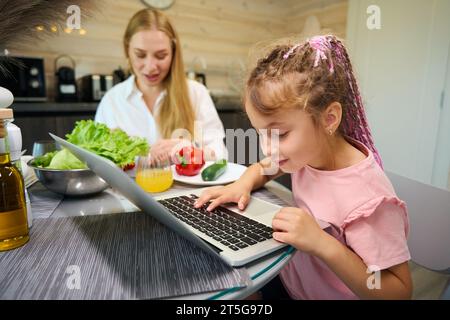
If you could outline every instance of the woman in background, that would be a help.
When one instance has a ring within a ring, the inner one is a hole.
[[[194,142],[203,147],[206,159],[226,158],[226,150],[223,140],[224,136],[224,129],[209,93],[205,86],[198,82],[186,78],[182,57],[181,46],[177,33],[166,15],[156,10],[150,9],[143,9],[135,14],[128,23],[123,41],[125,53],[130,65],[132,74],[127,80],[114,86],[103,98],[98,107],[95,118],[97,122],[104,123],[111,128],[120,128],[131,136],[145,137],[151,146],[152,156],[156,159],[163,160],[172,159],[173,154],[179,150],[184,143]]]

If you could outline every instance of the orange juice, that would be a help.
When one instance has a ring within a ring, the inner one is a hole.
[[[146,192],[162,192],[170,188],[173,183],[173,179],[172,172],[169,167],[169,169],[160,169],[157,168],[153,169],[147,169],[139,170],[136,175],[136,183],[142,187]]]

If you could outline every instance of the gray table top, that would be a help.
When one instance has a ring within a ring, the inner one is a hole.
[[[50,217],[55,218],[80,216],[129,212],[135,212],[140,210],[118,192],[112,189],[109,189],[97,195],[87,198],[64,198],[57,206]],[[252,285],[246,287],[239,290],[232,290],[224,292],[209,293],[178,297],[180,299],[239,299],[244,298],[256,291],[277,275],[288,262],[292,256],[291,252],[287,253],[287,249],[283,249],[245,266],[252,280]],[[274,202],[280,204],[293,205],[292,195],[291,191],[275,181],[271,181],[262,189],[253,195],[262,198],[273,197]],[[172,188],[163,193],[155,194],[155,196],[176,194],[184,190],[192,190],[196,187],[179,183],[175,183]],[[58,199],[56,195],[54,199]]]

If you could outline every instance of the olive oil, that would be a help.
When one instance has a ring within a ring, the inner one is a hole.
[[[10,114],[0,109],[0,251],[10,250],[21,246],[29,240],[25,195],[24,190],[24,180],[19,170],[11,163],[7,138],[6,125]]]

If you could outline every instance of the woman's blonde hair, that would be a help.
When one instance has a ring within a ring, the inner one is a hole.
[[[159,127],[162,138],[170,138],[174,130],[182,128],[188,130],[192,138],[194,133],[194,127],[195,113],[189,95],[187,82],[184,70],[184,65],[182,57],[181,46],[178,35],[176,31],[166,15],[159,11],[152,9],[144,9],[139,11],[133,16],[129,22],[124,35],[123,41],[126,57],[130,58],[128,53],[130,41],[133,35],[140,31],[154,29],[164,32],[168,36],[171,41],[172,51],[173,55],[170,70],[167,76],[163,81],[163,85],[167,91],[167,95],[163,101],[158,115],[156,119]]]

